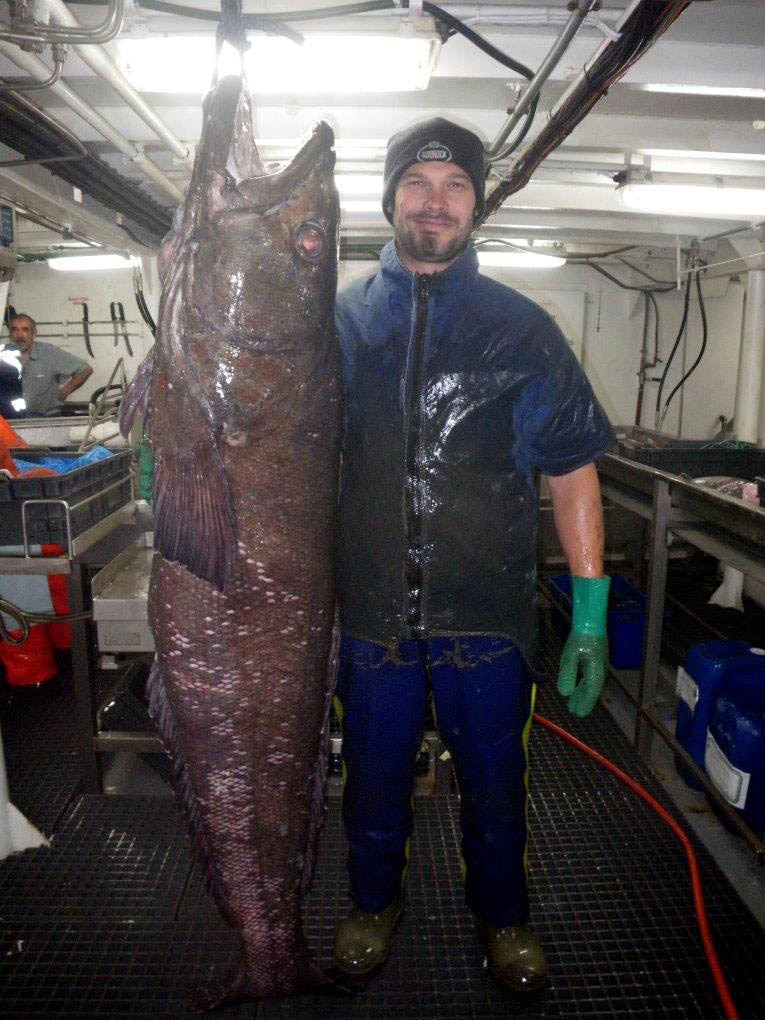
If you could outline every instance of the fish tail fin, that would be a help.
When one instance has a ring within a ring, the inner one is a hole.
[[[121,434],[128,439],[136,413],[140,410],[143,411],[145,404],[145,396],[153,374],[155,355],[155,349],[153,345],[140,365],[121,402],[119,414],[119,426]]]
[[[216,868],[209,846],[197,800],[179,737],[176,723],[156,656],[155,655],[147,682],[147,692],[149,700],[149,712],[157,727],[158,733],[171,762],[171,783],[188,824],[194,848],[201,864],[207,888],[225,919],[231,924],[235,924],[224,890],[222,880]]]
[[[195,444],[191,457],[180,459],[172,453],[166,457],[162,446],[155,450],[154,515],[154,546],[168,561],[180,563],[196,576],[223,590],[232,570],[237,550],[237,532],[232,510],[230,488],[223,463],[214,440],[211,435]]]
[[[315,963],[303,943],[297,950],[297,955],[290,957],[288,965],[281,972],[270,972],[260,964],[248,970],[247,961],[243,958],[235,968],[215,981],[203,984],[194,990],[189,998],[188,1007],[195,1013],[207,1013],[240,1004],[278,996],[315,993],[328,994],[348,994],[349,990],[338,981],[338,975],[323,972]]]

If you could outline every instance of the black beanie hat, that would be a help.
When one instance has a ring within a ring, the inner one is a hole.
[[[483,213],[485,201],[485,159],[483,143],[476,134],[445,119],[438,117],[420,122],[393,135],[388,142],[383,179],[384,187],[382,201],[383,212],[388,220],[392,222],[391,208],[396,187],[401,175],[414,163],[452,162],[458,165],[469,175],[475,191],[476,201],[474,215],[476,219]]]

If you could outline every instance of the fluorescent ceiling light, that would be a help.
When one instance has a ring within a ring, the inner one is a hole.
[[[101,255],[62,257],[46,259],[48,266],[53,269],[60,271],[84,271],[130,269],[139,262],[134,259],[125,257],[115,254],[101,254]]]
[[[726,152],[706,150],[696,150],[653,148],[642,148],[634,150],[640,154],[651,156],[661,157],[713,160],[724,160],[745,162],[750,161],[765,161],[765,153],[737,152]]]
[[[626,207],[643,212],[682,215],[713,216],[729,216],[739,218],[752,218],[765,216],[765,189],[708,186],[687,184],[657,184],[640,182],[624,184],[617,192],[620,202]]]
[[[380,198],[383,192],[383,179],[382,174],[363,174],[339,173],[335,176],[335,182],[341,197],[349,197],[372,196]]]
[[[478,249],[478,261],[481,266],[492,267],[537,268],[556,268],[565,264],[565,259],[561,257],[542,254],[533,252],[488,250]]]
[[[244,57],[244,64],[251,91],[258,93],[360,93],[412,91],[426,89],[440,51],[440,41],[434,36],[416,35],[411,37],[315,34],[306,36],[302,46],[280,37],[253,36]],[[215,44],[212,35],[191,35],[118,40],[119,60],[130,82],[140,90],[154,92],[207,92],[212,79],[215,59]],[[223,46],[218,74],[239,73],[239,55],[232,47]]]
[[[367,199],[341,199],[341,211],[348,213],[378,213],[382,216],[382,208],[380,199],[375,200]]]
[[[708,85],[691,86],[676,84],[662,84],[654,83],[642,85],[642,90],[652,92],[694,95],[760,99],[765,98],[765,88],[737,87],[731,87]]]

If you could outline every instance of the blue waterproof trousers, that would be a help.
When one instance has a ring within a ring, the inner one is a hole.
[[[337,693],[343,731],[343,757],[346,777],[343,800],[343,815],[348,842],[351,899],[362,910],[376,914],[390,904],[402,888],[413,818],[411,799],[415,760],[421,741],[427,698],[432,691],[439,733],[452,755],[461,794],[462,851],[467,905],[484,923],[502,927],[529,921],[526,869],[528,774],[527,751],[535,687],[518,650],[508,639],[479,635],[401,641],[395,651],[345,634],[342,638]]]

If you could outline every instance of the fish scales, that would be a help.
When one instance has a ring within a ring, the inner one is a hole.
[[[333,546],[341,422],[339,352],[334,327],[338,211],[331,129],[320,124],[292,162],[278,171],[263,167],[253,147],[249,102],[242,79],[227,78],[205,100],[203,127],[189,193],[159,254],[163,286],[156,342],[124,402],[123,430],[143,400],[146,426],[155,456],[155,548],[148,606],[156,653],[150,681],[150,706],[173,762],[175,781],[211,888],[222,912],[241,935],[242,957],[226,988],[198,990],[196,1003],[205,1009],[236,1000],[297,992],[329,983],[311,961],[302,933],[300,907],[321,812],[331,678],[328,669],[334,617]]]

